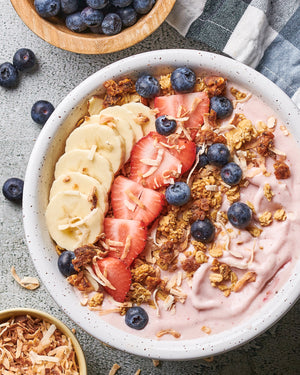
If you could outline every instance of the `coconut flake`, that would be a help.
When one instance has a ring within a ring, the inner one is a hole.
[[[97,148],[97,145],[92,145],[90,150],[88,156],[87,155],[88,160],[92,161],[94,158],[95,153]]]

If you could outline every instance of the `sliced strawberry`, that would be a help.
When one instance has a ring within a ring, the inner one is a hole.
[[[117,243],[110,245],[116,250],[111,250],[108,255],[114,257],[119,258],[124,261],[127,266],[130,266],[134,259],[141,253],[145,246],[147,237],[147,230],[145,226],[142,222],[134,220],[121,219],[111,218],[105,218],[104,223],[104,232],[107,240],[115,241]],[[123,244],[119,246],[118,242]]]
[[[119,175],[114,181],[111,191],[111,202],[115,218],[133,220],[142,221],[146,226],[149,224],[158,216],[162,209],[164,202],[164,195],[149,188],[144,188],[141,184]]]
[[[174,137],[166,137],[155,132],[150,132],[151,136],[157,139],[158,142],[164,147],[166,147],[169,152],[178,159],[179,159],[182,164],[182,173],[188,171],[192,166],[195,160],[196,156],[196,145],[193,141],[189,141],[185,139],[178,138],[174,140]]]
[[[132,150],[130,163],[131,167],[130,175],[130,179],[140,183],[144,186],[149,188],[154,189],[170,184],[174,178],[176,178],[180,176],[182,172],[182,163],[175,157],[164,147],[159,144],[156,139],[154,139],[150,133],[146,137],[144,137],[135,144]]]
[[[111,257],[107,257],[102,259],[97,260],[97,263],[101,273],[102,273],[115,289],[113,289],[107,286],[104,287],[108,294],[109,294],[118,302],[124,302],[127,294],[130,288],[131,282],[131,273],[123,261],[117,258]]]
[[[168,115],[176,118],[183,117],[190,117],[184,124],[185,128],[190,128],[189,132],[193,140],[200,125],[202,125],[204,121],[202,115],[209,112],[210,101],[207,94],[204,92],[196,92],[194,93],[182,94],[156,97],[154,101],[154,105],[158,112],[157,116]]]

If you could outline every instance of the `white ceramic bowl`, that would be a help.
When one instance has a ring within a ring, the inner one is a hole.
[[[58,106],[42,130],[35,145],[30,158],[25,179],[23,206],[25,234],[30,254],[40,277],[57,303],[70,318],[90,334],[113,347],[141,356],[169,360],[185,360],[215,355],[237,347],[261,334],[285,314],[298,298],[300,287],[300,260],[296,265],[289,279],[276,295],[249,319],[227,331],[217,334],[190,340],[174,341],[160,341],[142,338],[124,332],[106,323],[98,316],[80,304],[71,287],[57,269],[57,255],[47,230],[44,215],[48,200],[49,189],[53,178],[53,170],[58,157],[63,153],[65,141],[76,121],[86,110],[86,99],[93,94],[98,93],[104,81],[120,76],[135,75],[142,71],[149,71],[154,74],[184,65],[196,70],[218,73],[239,84],[264,100],[279,116],[296,138],[300,141],[300,113],[296,106],[276,85],[254,70],[236,61],[219,55],[193,50],[160,50],[141,54],[118,61],[93,74],[73,90]]]

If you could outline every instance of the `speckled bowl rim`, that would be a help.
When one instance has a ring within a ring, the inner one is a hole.
[[[129,57],[116,62],[104,68],[90,76],[69,93],[66,97],[58,106],[42,130],[33,149],[26,172],[23,200],[23,210],[25,234],[30,254],[41,279],[56,302],[71,319],[90,334],[108,345],[133,354],[145,357],[167,360],[188,360],[216,355],[238,347],[262,333],[279,320],[291,307],[299,297],[300,285],[300,260],[298,259],[290,277],[278,293],[251,317],[247,321],[221,333],[195,339],[175,341],[148,339],[126,333],[110,325],[85,307],[81,306],[70,286],[60,274],[56,266],[57,256],[46,229],[43,210],[39,200],[39,196],[44,186],[41,180],[42,170],[51,145],[55,138],[56,134],[66,119],[68,114],[82,104],[83,99],[87,98],[99,88],[105,80],[143,71],[157,72],[165,67],[174,68],[182,65],[186,65],[198,70],[220,73],[229,79],[236,82],[264,100],[266,104],[272,107],[294,135],[298,143],[300,139],[300,129],[296,127],[300,122],[300,113],[298,109],[288,96],[273,83],[255,70],[243,64],[224,56],[202,51],[184,49],[150,51]]]
[[[58,319],[51,315],[45,312],[36,309],[28,308],[11,308],[13,309],[8,309],[0,311],[0,323],[12,317],[16,316],[25,315],[29,315],[33,317],[40,318],[50,323],[55,325],[65,336],[70,338],[75,351],[79,367],[80,375],[87,375],[87,370],[85,357],[81,347],[77,339],[70,329],[63,323]]]

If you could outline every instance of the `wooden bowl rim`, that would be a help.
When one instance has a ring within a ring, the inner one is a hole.
[[[45,19],[39,16],[34,7],[33,1],[25,0],[10,0],[16,12],[29,29],[42,39],[54,46],[72,52],[83,54],[103,54],[115,52],[125,49],[143,40],[152,33],[164,22],[177,0],[157,0],[151,11],[146,15],[141,17],[136,24],[123,30],[119,34],[112,36],[107,36],[90,33],[76,33],[69,30],[63,23],[57,22],[57,19]]]

